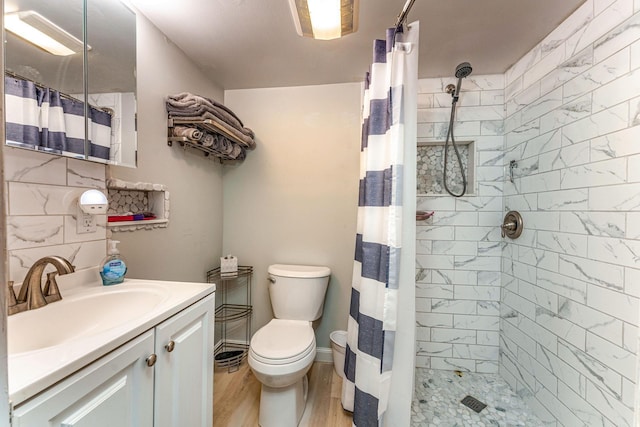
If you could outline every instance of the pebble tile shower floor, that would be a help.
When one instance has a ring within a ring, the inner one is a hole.
[[[491,426],[510,427],[516,426],[539,427],[544,425],[531,411],[526,405],[523,400],[514,393],[506,382],[497,374],[482,374],[462,372],[460,377],[453,371],[444,371],[416,368],[416,375],[415,395],[412,404],[412,427],[487,427]],[[468,394],[488,405],[479,414],[459,402]]]

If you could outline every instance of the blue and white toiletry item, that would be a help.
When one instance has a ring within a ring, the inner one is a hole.
[[[115,240],[109,240],[109,245],[108,254],[101,264],[100,269],[100,275],[102,279],[103,285],[107,286],[122,283],[124,279],[127,269],[126,262],[121,256],[116,245],[120,242]]]

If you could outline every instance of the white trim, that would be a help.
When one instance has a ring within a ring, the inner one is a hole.
[[[316,356],[314,361],[317,362],[333,363],[333,359],[332,350],[331,348],[317,347],[316,350]]]

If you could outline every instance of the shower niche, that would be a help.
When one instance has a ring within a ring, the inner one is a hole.
[[[445,154],[444,150],[445,146],[444,141],[417,142],[417,164],[416,171],[417,195],[447,195],[444,183],[443,165]],[[467,186],[465,196],[475,194],[476,183],[475,176],[475,141],[468,140],[466,141],[456,141],[467,181]],[[462,193],[463,183],[462,173],[453,147],[450,143],[447,147],[447,186],[455,193]]]

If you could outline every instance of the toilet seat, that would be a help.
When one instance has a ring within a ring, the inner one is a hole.
[[[266,325],[257,331],[251,339],[250,348],[251,356],[256,360],[265,364],[274,365],[281,365],[293,363],[304,358],[315,351],[315,335],[313,329],[308,321],[273,319]]]

